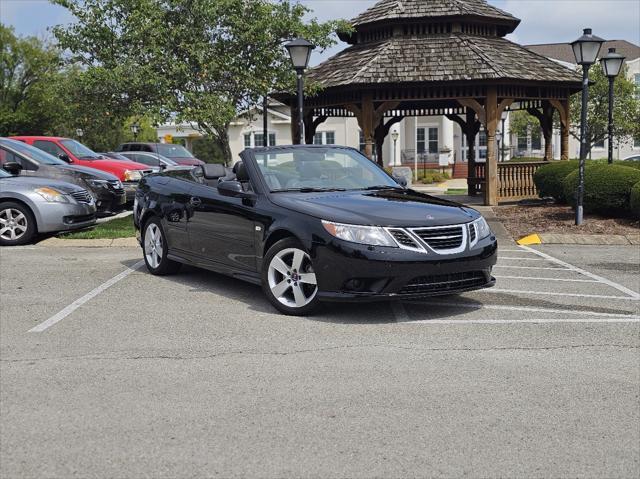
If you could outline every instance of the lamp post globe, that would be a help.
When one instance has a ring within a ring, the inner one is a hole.
[[[137,136],[140,128],[140,126],[138,122],[135,122],[130,125],[130,128],[134,136],[134,141],[137,140]]]
[[[604,74],[608,77],[609,83],[609,94],[608,117],[608,163],[613,164],[613,117],[614,95],[614,85],[615,79],[619,74],[622,68],[625,58],[624,56],[617,53],[615,48],[609,48],[607,55],[601,58],[600,61]]]
[[[80,138],[82,138],[84,133],[83,129],[79,128],[77,129],[76,130],[76,135]]]
[[[393,130],[391,134],[391,137],[393,141],[394,152],[393,157],[393,166],[399,166],[397,163],[397,150],[396,145],[399,138],[399,133],[397,130]]]
[[[579,183],[576,198],[576,210],[575,225],[581,225],[583,221],[584,176],[585,164],[587,152],[587,142],[586,135],[589,81],[588,74],[590,68],[597,58],[604,40],[602,38],[595,36],[590,28],[585,28],[582,36],[573,42],[571,44],[577,64],[582,65],[583,70],[582,89],[582,103],[580,133]]]
[[[304,71],[308,66],[311,54],[315,46],[310,42],[302,38],[298,38],[289,42],[285,45],[290,57],[292,65],[297,75],[297,94],[298,116],[298,134],[297,143],[300,144],[304,142],[304,131],[303,100],[304,90],[303,75]]]

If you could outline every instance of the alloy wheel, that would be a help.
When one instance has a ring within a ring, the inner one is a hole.
[[[163,253],[163,249],[162,234],[158,226],[152,222],[147,227],[144,237],[144,250],[145,256],[150,267],[154,269],[158,268],[162,259]]]
[[[26,216],[19,210],[11,208],[8,208],[0,211],[0,237],[6,240],[13,241],[20,239],[27,232],[28,224]]]
[[[268,269],[268,282],[271,293],[282,304],[291,308],[300,308],[306,306],[314,299],[318,289],[315,275],[310,257],[307,253],[297,248],[287,248],[278,252],[271,260]]]

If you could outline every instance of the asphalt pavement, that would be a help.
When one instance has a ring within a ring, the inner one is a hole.
[[[307,318],[279,316],[256,286],[190,267],[173,277],[153,277],[140,267],[139,248],[48,248],[37,246],[0,249],[0,478],[262,477],[554,477],[633,478],[640,476],[640,319],[639,248],[635,246],[541,246],[525,249],[505,241],[501,247],[496,288],[456,296],[408,302],[328,305],[320,314]]]

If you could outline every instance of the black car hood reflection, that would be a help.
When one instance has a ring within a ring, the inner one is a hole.
[[[457,203],[437,198],[411,190],[393,189],[394,190],[317,192],[308,193],[294,192],[279,192],[270,195],[271,200],[277,205],[322,219],[349,224],[388,226],[437,226],[466,223],[478,217],[478,213]]]
[[[76,165],[56,165],[57,168],[67,173],[71,173],[77,177],[84,178],[99,179],[113,181],[118,179],[116,176],[110,173],[100,170],[94,168]]]

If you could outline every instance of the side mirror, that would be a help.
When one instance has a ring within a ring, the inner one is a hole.
[[[393,176],[393,178],[398,184],[404,188],[408,187],[407,186],[407,180],[405,177],[397,176]]]
[[[243,190],[242,185],[239,181],[232,180],[230,181],[223,181],[218,184],[218,190],[221,195],[225,196],[241,198],[246,199],[254,198],[255,194],[252,192],[248,192]]]
[[[66,154],[62,153],[58,155],[58,158],[63,161],[67,163],[72,163],[72,161],[70,157]]]
[[[13,175],[19,175],[23,169],[22,165],[16,162],[7,162],[2,165],[3,169],[9,173]]]

